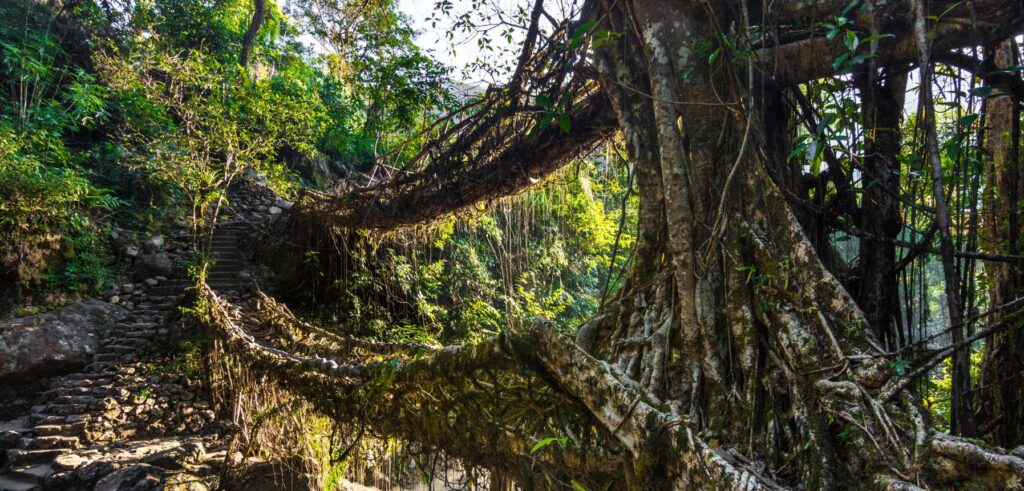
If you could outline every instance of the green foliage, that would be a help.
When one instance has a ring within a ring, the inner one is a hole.
[[[565,331],[572,331],[594,312],[604,295],[622,286],[621,270],[628,264],[634,243],[638,197],[627,193],[629,167],[607,154],[558,173],[546,186],[497,203],[492,210],[477,217],[445,220],[426,231],[404,233],[401,237],[356,251],[344,282],[335,285],[341,300],[306,313],[324,324],[341,324],[344,330],[388,340],[427,342],[476,341],[544,317]],[[310,273],[322,274],[319,254],[310,257]]]
[[[172,354],[162,359],[150,360],[142,363],[141,370],[146,375],[176,375],[192,379],[200,379],[203,375],[204,339],[185,339],[180,342]]]
[[[68,58],[54,34],[34,23],[47,21],[46,10],[28,3],[0,5],[0,78],[7,96],[0,110],[0,275],[20,289],[44,280],[52,287],[87,293],[110,283],[105,260],[96,255],[103,248],[95,233],[95,225],[90,218],[90,210],[114,210],[121,202],[88,180],[89,172],[80,165],[85,154],[67,146],[63,140],[68,134],[93,128],[107,118],[103,89],[89,73],[68,64]]]
[[[98,55],[96,62],[104,81],[113,89],[113,97],[124,119],[121,132],[121,143],[126,150],[126,164],[167,188],[176,190],[187,197],[193,225],[201,226],[208,220],[210,211],[222,203],[228,186],[249,169],[266,174],[278,192],[287,196],[295,190],[295,184],[288,170],[275,158],[284,146],[311,153],[324,119],[314,94],[304,89],[300,81],[279,77],[251,80],[236,65],[226,65],[195,50],[179,55],[148,44],[133,51]]]

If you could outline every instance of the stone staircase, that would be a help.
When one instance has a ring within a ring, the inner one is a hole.
[[[153,369],[155,360],[172,350],[183,337],[181,315],[178,310],[193,283],[190,279],[155,277],[136,284],[125,284],[109,299],[124,306],[128,312],[104,336],[92,362],[78,372],[53,379],[26,416],[0,424],[0,491],[30,491],[48,489],[98,489],[118,472],[131,471],[146,478],[154,468],[136,464],[150,462],[160,466],[160,455],[182,448],[199,448],[198,457],[192,455],[189,466],[170,465],[160,479],[164,481],[186,470],[216,482],[215,469],[224,458],[218,423],[199,381],[177,374]],[[255,235],[255,223],[270,216],[266,203],[262,207],[248,206],[232,212],[232,217],[218,225],[209,243],[208,252],[214,262],[207,275],[207,284],[225,295],[245,295],[253,280],[241,243]]]
[[[251,272],[247,271],[248,262],[240,244],[254,232],[253,225],[249,222],[239,219],[220,223],[215,230],[209,244],[208,252],[214,261],[207,274],[207,284],[216,291],[228,293],[237,293],[247,290],[252,284],[253,278]]]
[[[106,333],[92,362],[78,372],[53,379],[26,416],[0,425],[0,491],[41,490],[46,481],[61,473],[70,472],[103,456],[109,444],[144,435],[159,436],[170,431],[199,432],[216,418],[196,381],[173,374],[150,374],[144,361],[152,355],[173,348],[169,344],[180,337],[181,323],[176,309],[192,282],[185,278],[161,279],[123,286],[120,293],[134,300],[126,315]]]
[[[0,423],[0,491],[24,491],[46,489],[92,489],[92,483],[118,468],[145,460],[148,455],[167,450],[169,442],[217,445],[216,435],[210,439],[208,428],[216,418],[199,382],[173,373],[151,373],[149,359],[174,348],[168,342],[179,338],[181,323],[177,308],[193,282],[186,279],[163,279],[124,286],[121,293],[133,299],[127,314],[103,338],[92,362],[78,372],[55,378],[27,416]],[[239,244],[253,228],[247,221],[226,221],[214,233],[208,250],[216,261],[208,274],[208,283],[218,291],[234,294],[246,290],[252,282],[252,275],[245,271],[247,260]]]

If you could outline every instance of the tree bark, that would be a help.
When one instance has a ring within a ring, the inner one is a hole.
[[[880,385],[889,375],[885,365],[850,363],[848,355],[877,352],[877,343],[853,300],[821,262],[766,171],[760,150],[764,145],[759,96],[753,104],[746,70],[710,67],[690,48],[716,36],[713,26],[743,23],[743,15],[724,6],[708,9],[696,5],[637,0],[627,8],[604,11],[608,30],[625,33],[621,44],[599,51],[602,79],[637,167],[642,196],[661,197],[660,205],[641,217],[640,229],[651,237],[644,261],[603,321],[580,331],[590,352],[610,362],[649,390],[670,400],[706,441],[721,441],[745,450],[745,457],[782,471],[784,481],[820,489],[843,487],[839,476],[880,472],[892,462],[904,462],[903,443],[894,440],[876,447],[870,440],[885,437],[889,421],[861,397],[862,390]],[[863,407],[855,412],[866,418],[861,421],[841,408],[845,403]],[[824,403],[846,393],[844,403]],[[860,443],[846,446],[847,437]]]
[[[986,252],[1011,255],[1021,254],[1020,200],[1024,195],[1024,168],[1021,164],[1020,144],[1021,136],[1019,99],[997,87],[986,103],[986,151],[990,158],[985,162],[986,182],[984,200],[981,244]],[[1009,448],[1024,443],[1024,385],[1018,375],[1024,372],[1024,321],[1016,320],[1017,326],[995,336],[985,345],[979,383],[979,407],[983,408],[983,418],[990,421],[997,420],[991,434],[995,443]],[[994,307],[1024,296],[1024,276],[1019,265],[990,262],[984,265],[988,280],[989,304]],[[995,49],[995,69],[1002,69],[1020,63],[1012,58],[1015,47],[1008,40]],[[1012,312],[997,313],[996,321]]]
[[[859,226],[870,235],[860,238],[860,278],[857,299],[877,337],[890,349],[901,347],[904,343],[899,325],[898,280],[895,242],[903,226],[898,200],[894,198],[900,194],[900,164],[899,157],[902,141],[901,127],[906,78],[904,74],[893,74],[888,70],[882,70],[881,76],[870,73],[859,74],[865,144],[863,161],[864,181]]]
[[[244,34],[242,41],[242,46],[239,58],[239,64],[243,67],[247,67],[250,57],[253,45],[257,35],[262,25],[266,10],[266,0],[253,0],[254,4],[254,11],[249,26]]]

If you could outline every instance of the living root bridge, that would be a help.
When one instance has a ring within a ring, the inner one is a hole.
[[[544,322],[473,345],[432,348],[415,345],[379,344],[332,335],[295,319],[284,308],[264,296],[254,308],[232,304],[204,285],[201,292],[209,307],[206,321],[230,350],[245,359],[248,367],[276,380],[280,386],[309,400],[322,412],[340,422],[361,421],[373,435],[403,438],[436,448],[471,465],[483,467],[537,487],[546,485],[536,472],[539,467],[558,483],[574,479],[594,487],[685,489],[783,489],[730,450],[715,448],[699,437],[687,421],[608,364],[595,359]],[[555,451],[530,452],[535,443],[554,432],[567,436],[566,444]],[[359,402],[366,397],[374,398],[372,408]]]
[[[609,103],[602,92],[594,92],[579,99],[569,113],[573,126],[568,134],[555,125],[544,128],[535,128],[536,121],[531,112],[526,112],[494,117],[480,130],[486,134],[481,141],[461,142],[457,140],[444,148],[425,167],[346,194],[334,195],[307,191],[300,199],[295,209],[300,215],[308,216],[313,223],[343,228],[388,231],[428,222],[479,203],[519,193],[561,168],[578,156],[588,152],[610,137],[618,127]]]
[[[280,387],[310,402],[318,411],[340,423],[358,422],[370,435],[399,438],[444,452],[465,462],[512,478],[527,487],[554,487],[574,479],[594,487],[649,489],[785,489],[734,450],[718,448],[703,439],[685,418],[609,364],[598,360],[542,321],[516,332],[508,332],[478,344],[437,348],[411,344],[378,343],[335,335],[297,320],[286,308],[262,294],[255,305],[234,305],[203,284],[201,299],[208,307],[205,321],[229,351],[244,359],[247,368],[275,380]],[[977,482],[1007,483],[1024,474],[1024,459],[984,449],[971,442],[939,434],[917,434],[916,461],[949,478],[972,474]],[[883,473],[874,476],[876,486],[889,489],[920,489],[901,477]],[[566,435],[566,443],[555,451],[531,452],[534,443],[552,435]],[[848,389],[824,379],[819,384],[833,384],[837,393]]]

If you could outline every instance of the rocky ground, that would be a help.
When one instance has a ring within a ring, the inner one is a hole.
[[[151,236],[140,246],[126,245],[124,250],[134,281],[106,292],[103,299],[87,300],[52,313],[7,321],[0,329],[0,381],[6,389],[0,396],[7,397],[0,421],[0,491],[55,490],[145,490],[156,489],[199,490],[216,488],[225,459],[241,459],[241,455],[226,456],[226,441],[231,425],[217,416],[202,383],[194,346],[190,342],[197,334],[181,313],[180,307],[187,304],[191,282],[184,273],[183,263],[188,257],[187,231],[172,237]],[[278,199],[257,181],[257,186],[233,192],[232,205],[209,244],[216,260],[207,282],[217,290],[243,296],[253,279],[239,241],[254,231],[254,226],[282,212],[291,203]],[[29,382],[25,374],[47,375],[62,374]]]

